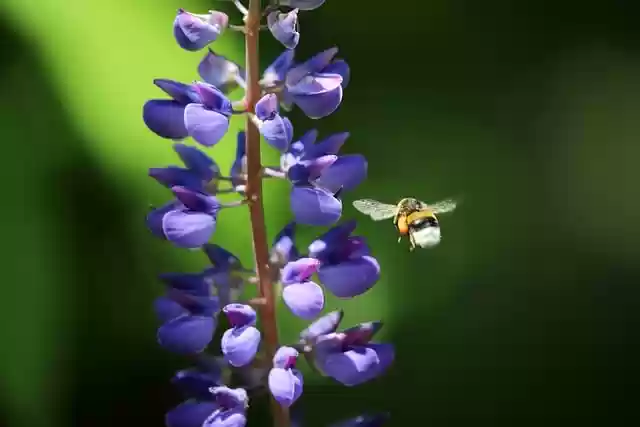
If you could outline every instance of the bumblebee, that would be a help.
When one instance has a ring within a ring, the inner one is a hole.
[[[413,198],[404,198],[395,205],[383,203],[372,199],[363,199],[354,201],[353,206],[359,211],[369,216],[375,221],[379,221],[393,218],[393,223],[399,235],[398,242],[405,236],[409,237],[411,252],[417,247],[428,248],[436,246],[441,240],[441,230],[436,214],[452,212],[457,206],[456,200],[450,199],[431,204],[426,203]]]

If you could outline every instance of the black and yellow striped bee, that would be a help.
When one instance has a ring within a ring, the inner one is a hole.
[[[375,221],[379,221],[393,218],[394,225],[400,235],[398,241],[399,243],[404,235],[409,237],[411,252],[417,246],[424,248],[435,247],[441,240],[441,232],[439,222],[436,215],[453,211],[457,205],[456,201],[449,199],[431,204],[426,203],[413,198],[404,198],[395,205],[383,203],[372,199],[363,199],[354,201],[353,206],[359,211],[369,216]]]

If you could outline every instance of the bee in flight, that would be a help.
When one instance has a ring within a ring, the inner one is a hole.
[[[399,243],[404,235],[409,237],[411,252],[416,246],[427,248],[436,246],[441,241],[441,231],[436,214],[452,212],[456,207],[456,201],[449,199],[431,204],[426,203],[413,198],[404,198],[395,205],[383,203],[372,199],[363,199],[354,201],[353,206],[359,211],[369,216],[375,221],[379,221],[393,218],[394,225],[400,235],[398,241]]]

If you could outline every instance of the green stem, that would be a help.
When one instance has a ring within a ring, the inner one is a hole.
[[[251,114],[247,114],[246,123],[246,147],[247,167],[246,196],[249,203],[249,208],[255,260],[255,265],[259,296],[265,303],[260,305],[258,312],[263,334],[263,341],[265,356],[271,361],[279,345],[275,304],[275,295],[269,261],[269,248],[267,238],[262,197],[262,169],[260,150],[260,137],[259,130],[251,119]],[[247,85],[246,90],[246,106],[249,113],[255,113],[255,106],[261,95],[259,61],[259,38],[261,15],[261,7],[260,0],[250,0],[247,14],[245,20],[245,44]],[[288,409],[281,406],[271,396],[271,407],[275,427],[290,427],[290,418]]]

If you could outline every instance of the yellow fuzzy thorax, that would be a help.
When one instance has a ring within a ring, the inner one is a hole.
[[[435,216],[431,210],[421,210],[412,213],[407,216],[407,223],[410,224],[415,221],[424,218],[435,218]]]

